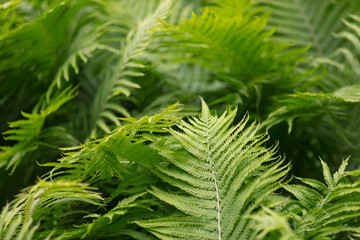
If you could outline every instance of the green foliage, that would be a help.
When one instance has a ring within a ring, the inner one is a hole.
[[[6,222],[9,222],[9,219],[5,219],[10,217],[9,210],[9,205],[6,205],[3,209],[0,216],[0,227],[1,225],[0,232],[0,237],[7,240],[14,239],[21,240],[25,239],[28,240],[32,239],[34,234],[38,227],[39,226],[31,226],[32,222],[31,218],[25,221],[23,221],[22,217],[18,216],[10,225]],[[19,232],[16,232],[16,229],[22,224],[21,228],[20,228]]]
[[[341,233],[347,232],[349,236],[359,234],[358,219],[360,215],[359,207],[359,179],[353,182],[346,178],[357,173],[345,171],[348,164],[348,158],[342,162],[337,172],[332,175],[327,164],[321,160],[324,178],[326,185],[316,180],[305,178],[297,178],[301,183],[301,185],[290,184],[284,186],[284,189],[291,193],[296,199],[288,201],[286,205],[278,209],[279,212],[275,212],[269,209],[265,209],[265,212],[260,215],[256,218],[262,227],[257,227],[259,231],[267,239],[265,236],[271,236],[269,233],[275,230],[280,230],[281,239],[333,239],[333,236],[347,236]],[[273,223],[264,227],[265,222]]]
[[[46,134],[49,139],[52,129],[43,129],[44,123],[48,116],[56,111],[65,103],[74,98],[76,89],[69,87],[63,91],[52,99],[51,99],[49,103],[44,106],[36,106],[36,108],[40,108],[38,113],[35,109],[35,113],[29,114],[24,112],[20,113],[27,119],[19,120],[9,123],[10,129],[4,132],[5,140],[17,141],[16,145],[1,147],[2,152],[0,152],[0,167],[5,166],[8,170],[11,166],[15,168],[26,154],[37,149],[39,144],[51,144],[47,142],[42,142],[46,139],[42,135]]]
[[[98,127],[107,133],[111,133],[111,127],[106,123],[105,119],[113,122],[115,126],[121,125],[117,118],[117,113],[120,113],[127,117],[130,116],[127,111],[120,106],[115,102],[110,100],[122,93],[127,97],[131,95],[131,90],[135,88],[140,88],[139,85],[131,81],[132,78],[142,76],[144,75],[143,70],[146,66],[135,59],[144,52],[151,42],[152,38],[151,39],[152,34],[151,30],[155,25],[159,24],[157,19],[165,19],[169,13],[171,1],[163,1],[156,10],[144,19],[138,22],[137,26],[128,32],[124,40],[123,46],[119,54],[115,56],[114,66],[110,68],[111,72],[105,72],[105,80],[100,83],[99,88],[100,90],[96,93],[93,105],[92,118],[94,122],[91,124],[95,125],[92,130],[91,137],[94,138],[97,136],[96,129]]]
[[[310,0],[284,0],[255,0],[265,6],[271,11],[271,16],[269,20],[269,25],[278,27],[277,38],[280,42],[295,43],[306,46],[311,42],[311,52],[317,57],[327,56],[345,43],[341,39],[337,39],[332,35],[341,31],[343,26],[339,20],[345,17],[350,13],[359,13],[359,2],[349,0],[341,1],[336,0],[332,1],[322,0],[314,2]]]
[[[50,0],[0,0],[0,156],[0,239],[238,239],[360,239],[360,198],[359,194],[360,124],[360,6],[358,1],[322,0],[176,0],[89,0],[66,1]]]
[[[174,137],[173,141],[155,147],[163,157],[170,162],[163,166],[157,166],[156,173],[162,180],[180,189],[171,193],[154,187],[149,192],[161,200],[175,207],[186,215],[138,222],[140,226],[144,227],[161,239],[238,239],[247,238],[249,232],[249,217],[264,201],[266,197],[280,187],[279,183],[283,180],[288,170],[288,166],[281,166],[283,160],[273,156],[275,151],[266,149],[260,146],[264,139],[265,135],[257,136],[255,123],[244,130],[248,118],[229,128],[237,112],[232,110],[227,116],[226,112],[220,117],[212,116],[207,105],[202,101],[202,111],[200,117],[189,119],[189,123],[182,121],[177,126],[182,132],[170,130],[170,134]]]
[[[121,177],[127,170],[124,164],[135,158],[142,158],[144,157],[138,149],[127,143],[131,142],[138,143],[145,141],[156,141],[156,136],[147,134],[162,133],[167,131],[162,128],[171,127],[176,117],[172,116],[167,116],[178,112],[180,108],[179,104],[174,104],[163,110],[163,112],[150,117],[146,116],[138,120],[131,118],[125,118],[124,120],[132,122],[118,128],[110,135],[102,139],[90,142],[78,147],[65,148],[68,152],[64,153],[68,156],[60,159],[60,163],[56,164],[54,170],[68,167],[73,168],[76,163],[77,169],[81,175],[76,177],[85,179],[88,177],[104,179],[110,180],[113,177],[123,178]],[[71,172],[71,176],[75,176],[75,172]],[[119,148],[116,146],[123,146]]]
[[[292,69],[290,64],[285,64],[285,62],[296,61],[294,57],[298,57],[299,51],[284,51],[290,45],[274,42],[271,38],[273,31],[263,31],[266,24],[266,19],[263,15],[253,19],[250,14],[243,16],[230,16],[216,15],[206,9],[201,15],[192,14],[191,18],[178,25],[168,24],[158,30],[158,37],[165,38],[162,42],[161,47],[166,53],[173,52],[175,60],[184,60],[198,63],[208,68],[216,69],[220,73],[227,74],[234,78],[232,81],[239,86],[253,82],[259,82],[264,81],[272,75],[277,74],[287,75]],[[177,44],[181,41],[181,45]]]
[[[312,117],[328,113],[334,112],[336,113],[341,111],[341,105],[347,102],[351,103],[360,102],[360,92],[359,85],[353,85],[340,88],[333,93],[297,93],[289,95],[291,98],[288,97],[278,100],[283,102],[283,106],[270,114],[267,119],[263,122],[263,126],[269,128],[283,121],[287,122],[289,126],[289,133],[291,132],[294,119],[298,117]]]

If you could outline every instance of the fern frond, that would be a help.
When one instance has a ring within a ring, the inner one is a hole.
[[[116,61],[110,69],[111,71],[106,74],[104,81],[102,81],[96,94],[92,108],[92,130],[91,137],[96,139],[98,127],[107,133],[110,133],[112,129],[107,122],[115,123],[115,126],[119,126],[120,122],[116,119],[119,113],[126,117],[130,116],[121,106],[114,101],[121,93],[128,97],[130,94],[132,89],[140,88],[140,86],[132,81],[133,78],[145,75],[142,70],[146,67],[141,61],[137,60],[138,56],[142,54],[152,41],[152,30],[154,26],[159,25],[158,19],[165,19],[169,13],[171,5],[171,1],[163,1],[153,13],[149,15],[144,19],[138,22],[137,26],[128,32],[124,45],[119,55],[115,56]]]
[[[31,240],[39,226],[40,225],[33,225],[33,222],[31,218],[30,218],[25,221],[23,221],[23,217],[21,215],[17,216],[15,220],[13,220],[9,225],[9,223],[11,219],[9,219],[9,210],[10,206],[8,203],[5,207],[4,206],[0,215],[0,238],[4,240],[9,240],[13,239],[20,240]]]
[[[103,49],[108,50],[110,48],[100,43],[99,38],[104,30],[103,27],[89,25],[85,25],[77,31],[75,36],[67,41],[72,44],[69,45],[68,54],[56,72],[54,80],[59,88],[61,86],[61,82],[63,78],[68,82],[70,78],[69,76],[70,68],[72,68],[77,75],[79,72],[78,59],[81,59],[85,64],[91,56],[94,51],[99,49]],[[83,17],[80,14],[79,18]]]
[[[22,114],[26,119],[16,121],[9,123],[9,127],[12,128],[3,133],[5,141],[6,140],[16,141],[15,145],[11,146],[2,146],[0,154],[0,167],[6,167],[6,169],[13,168],[13,171],[27,153],[36,150],[41,142],[41,135],[46,118],[50,115],[58,110],[61,106],[75,97],[76,93],[76,88],[69,87],[58,94],[54,96],[50,103],[41,106],[44,101],[39,101],[39,106],[35,108],[35,112],[30,114],[22,112]],[[38,111],[37,108],[43,108]]]
[[[92,205],[99,206],[101,203],[102,199],[98,193],[94,192],[94,188],[89,187],[87,184],[81,183],[74,181],[56,181],[52,182],[41,180],[39,180],[38,183],[25,189],[8,206],[4,208],[0,218],[1,225],[0,230],[0,237],[3,233],[6,239],[10,239],[10,237],[15,236],[20,240],[25,239],[33,239],[33,234],[45,236],[40,239],[62,239],[61,233],[57,238],[51,238],[55,231],[51,231],[45,234],[41,232],[42,225],[46,225],[47,220],[47,216],[52,215],[52,220],[48,219],[52,225],[55,218],[59,218],[55,222],[60,220],[59,216],[68,208],[59,207],[67,204],[68,207],[78,201]],[[43,221],[41,225],[39,222]],[[35,233],[38,229],[40,231]]]
[[[12,208],[17,211],[22,210],[25,216],[32,216],[35,222],[47,215],[52,213],[48,209],[55,208],[59,204],[66,202],[79,201],[95,205],[101,205],[100,201],[102,200],[101,196],[93,190],[96,190],[90,187],[86,184],[75,181],[67,181],[59,180],[51,182],[49,181],[40,180],[38,183],[23,190],[23,192],[18,195],[16,199],[12,204]],[[30,208],[28,204],[28,199],[32,199],[36,202],[36,206],[34,208]],[[18,213],[14,211],[14,215]]]
[[[345,159],[335,174],[332,174],[328,166],[325,162],[321,161],[323,168],[323,172],[326,186],[320,182],[310,179],[306,179],[298,178],[302,183],[307,185],[285,185],[284,188],[292,194],[297,199],[296,204],[302,208],[302,212],[297,213],[301,218],[293,219],[296,223],[294,226],[294,230],[298,236],[302,236],[306,239],[329,239],[343,232],[354,233],[359,233],[359,225],[358,220],[360,217],[360,206],[359,202],[360,198],[359,180],[358,179],[353,182],[346,178],[353,173],[345,171],[349,159]]]
[[[281,99],[281,107],[269,114],[268,118],[261,124],[268,129],[282,122],[288,122],[288,133],[292,131],[293,121],[297,118],[312,118],[317,116],[324,115],[330,113],[336,114],[340,114],[342,108],[347,102],[351,103],[355,103],[360,101],[360,90],[359,85],[355,85],[351,86],[346,86],[339,89],[332,93],[311,93],[307,92],[303,93],[297,93],[290,95],[286,98]]]
[[[274,150],[269,150],[259,146],[265,141],[263,136],[256,135],[257,126],[253,124],[246,129],[247,118],[230,128],[237,111],[231,111],[218,117],[211,115],[208,107],[203,100],[201,118],[190,118],[189,123],[182,121],[176,126],[184,132],[169,130],[174,139],[169,139],[168,143],[153,146],[167,161],[166,166],[157,165],[153,171],[163,180],[179,189],[175,192],[170,192],[154,187],[149,192],[158,198],[182,211],[185,215],[180,218],[167,218],[136,222],[161,239],[243,239],[248,235],[250,230],[248,217],[259,208],[265,197],[279,188],[279,184],[284,178],[288,170],[288,166],[281,166],[283,160],[274,157]]]
[[[128,211],[129,209],[140,206],[138,205],[140,204],[135,202],[138,198],[142,197],[145,193],[141,193],[122,200],[112,209],[103,215],[102,216],[98,216],[94,219],[92,223],[85,226],[86,230],[82,237],[83,238],[94,235],[101,235],[101,232],[106,232],[110,231],[106,228],[118,228],[115,230],[119,233],[123,231],[122,230],[126,230],[125,226],[126,226],[127,222],[125,221],[121,224],[114,218],[120,217],[124,218],[124,216]],[[114,227],[109,226],[114,222],[116,223]],[[125,228],[121,229],[121,225]],[[117,235],[123,235],[119,234]],[[123,234],[126,235],[128,234]]]
[[[296,235],[289,223],[287,218],[276,212],[264,206],[262,210],[258,215],[256,215],[252,218],[255,220],[254,229],[256,229],[258,233],[256,233],[258,239],[266,239],[293,240],[297,240],[304,239]]]
[[[158,19],[163,20],[168,16],[172,2],[170,1],[163,1],[157,8],[154,12],[150,14],[144,19],[139,21],[137,26],[134,28],[127,34],[124,48],[122,49],[121,58],[119,62],[117,63],[113,78],[114,84],[114,88],[110,91],[112,91],[112,96],[117,96],[120,92],[128,96],[130,95],[130,91],[128,88],[137,88],[141,87],[127,79],[131,77],[143,76],[142,70],[145,66],[142,64],[137,62],[136,59],[139,55],[141,55],[150,44],[152,40],[152,29],[158,25]]]
[[[54,163],[44,164],[47,166],[55,166],[54,171],[61,168],[68,168],[72,169],[76,166],[78,174],[72,172],[72,177],[83,178],[90,176],[94,178],[98,177],[101,179],[109,179],[112,177],[121,177],[126,170],[126,166],[134,159],[140,159],[145,158],[143,161],[137,160],[142,163],[146,159],[146,155],[153,156],[154,154],[149,150],[142,148],[140,144],[135,145],[129,143],[140,143],[146,141],[157,141],[156,133],[164,133],[166,128],[174,125],[174,120],[178,119],[174,114],[182,109],[178,103],[170,106],[161,113],[150,117],[146,116],[138,120],[131,118],[124,118],[124,120],[131,122],[122,126],[117,129],[110,135],[104,138],[93,141],[78,147],[70,148],[64,148],[66,156],[60,160],[60,163]]]
[[[175,60],[184,60],[201,64],[206,67],[228,74],[238,79],[233,81],[248,83],[263,80],[272,75],[275,71],[281,72],[285,75],[291,72],[290,62],[294,61],[295,56],[297,56],[305,49],[294,51],[283,51],[291,45],[277,43],[271,38],[275,31],[265,31],[266,22],[266,18],[262,16],[255,18],[247,18],[242,16],[226,17],[210,14],[208,8],[200,15],[192,14],[191,19],[182,21],[184,23],[176,25],[163,22],[165,25],[157,30],[157,37],[161,37],[161,50],[165,53],[172,53],[171,58]]]
[[[33,21],[27,23],[9,32],[0,39],[1,53],[0,82],[2,86],[1,93],[5,95],[17,94],[12,89],[19,89],[24,88],[25,92],[31,92],[32,97],[28,100],[35,101],[39,98],[38,92],[42,90],[48,89],[49,85],[55,86],[60,84],[63,77],[67,80],[70,78],[71,68],[78,73],[78,58],[85,62],[92,53],[97,48],[108,49],[98,41],[100,36],[104,29],[102,20],[94,17],[90,13],[98,11],[98,5],[93,2],[83,1],[65,1],[56,3]],[[54,89],[50,88],[49,96]],[[8,79],[13,79],[10,85]],[[54,29],[54,23],[58,26]]]
[[[269,26],[278,28],[276,39],[288,43],[295,43],[304,46],[311,44],[311,53],[318,57],[327,56],[333,53],[333,51],[343,45],[344,41],[334,38],[331,34],[339,32],[342,28],[341,19],[345,17],[348,13],[358,12],[359,6],[358,2],[345,0],[346,1],[333,1],[321,0],[316,2],[309,0],[257,0],[255,1],[268,7],[271,13],[271,16],[269,20]]]

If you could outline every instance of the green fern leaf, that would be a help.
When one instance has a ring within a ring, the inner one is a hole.
[[[162,2],[153,13],[149,15],[144,19],[138,22],[136,27],[132,28],[128,33],[123,47],[115,57],[115,62],[113,66],[106,71],[105,78],[100,84],[93,102],[92,111],[92,127],[91,138],[97,138],[97,128],[102,129],[105,133],[110,133],[112,129],[107,122],[115,123],[115,126],[119,126],[120,122],[116,118],[119,113],[126,117],[130,117],[130,114],[121,106],[116,102],[117,98],[121,93],[128,97],[130,96],[132,90],[140,87],[138,84],[133,82],[133,78],[139,77],[144,75],[143,70],[144,72],[145,65],[138,60],[139,56],[144,53],[146,49],[150,44],[152,40],[152,29],[157,25],[159,25],[158,18],[163,20],[168,16],[171,5],[171,0],[167,0]]]
[[[359,85],[354,85],[352,86],[346,86],[339,89],[332,93],[318,93],[304,92],[302,93],[298,92],[287,97],[283,97],[278,101],[281,103],[281,107],[270,113],[267,118],[262,124],[262,126],[268,129],[282,122],[287,122],[289,127],[288,129],[288,133],[292,131],[293,121],[297,118],[312,118],[330,113],[336,114],[340,113],[346,104],[359,102]]]
[[[276,38],[282,42],[291,43],[295,43],[304,46],[311,44],[311,53],[319,57],[328,56],[345,42],[340,39],[337,39],[332,36],[333,33],[337,33],[342,29],[341,20],[343,18],[350,12],[356,12],[359,8],[358,2],[349,0],[341,1],[336,0],[334,1],[321,0],[316,2],[309,0],[257,0],[256,2],[268,7],[271,14],[269,21],[269,25],[272,27],[277,27],[278,29]]]
[[[63,78],[69,81],[70,77],[71,69],[78,73],[78,59],[87,60],[96,49],[111,49],[99,42],[99,37],[104,31],[104,22],[90,13],[99,11],[98,6],[95,2],[81,1],[64,1],[55,3],[47,10],[34,20],[27,23],[7,33],[0,38],[0,45],[2,50],[0,54],[2,60],[0,70],[1,75],[0,80],[2,87],[1,92],[5,95],[16,94],[10,89],[20,89],[25,86],[24,91],[28,92],[33,89],[31,101],[37,101],[39,94],[51,85],[48,95],[49,97],[58,83],[59,86]],[[9,85],[8,79],[13,79]]]
[[[118,128],[110,135],[102,139],[90,142],[81,146],[69,148],[63,148],[62,150],[67,151],[64,158],[60,159],[60,163],[49,163],[44,166],[55,166],[52,172],[62,168],[68,168],[72,169],[76,166],[79,176],[70,170],[72,177],[85,178],[89,177],[103,179],[109,179],[113,177],[121,178],[126,169],[128,164],[132,161],[139,162],[149,167],[145,160],[147,155],[154,156],[154,152],[138,144],[129,144],[132,143],[140,143],[146,141],[157,141],[157,137],[148,133],[164,133],[170,126],[174,125],[174,120],[178,119],[174,114],[181,110],[180,104],[176,103],[163,110],[163,112],[150,117],[146,116],[138,120],[131,118],[124,118],[124,120],[131,122]],[[141,162],[139,159],[143,159]]]
[[[55,95],[55,97],[38,112],[37,113],[35,107],[35,112],[30,114],[22,112],[22,114],[26,119],[22,120],[18,120],[14,122],[9,123],[10,129],[4,132],[5,138],[7,140],[17,141],[16,145],[10,146],[4,146],[0,148],[2,150],[0,153],[0,167],[6,167],[6,170],[13,166],[13,171],[27,153],[36,150],[39,144],[41,144],[41,135],[46,118],[51,114],[57,111],[61,106],[75,97],[77,88],[68,87],[59,94]],[[40,104],[47,101],[45,101],[39,101]]]
[[[360,85],[355,85],[351,86],[346,86],[339,89],[334,92],[334,95],[337,97],[342,99],[346,102],[360,102]]]
[[[191,19],[182,21],[184,23],[176,25],[163,22],[165,25],[157,30],[157,37],[161,37],[161,46],[160,50],[167,54],[171,53],[170,58],[176,61],[188,61],[201,64],[206,67],[213,69],[232,76],[245,83],[249,82],[263,80],[272,75],[274,71],[281,72],[285,75],[292,72],[289,62],[294,61],[295,57],[300,53],[305,51],[305,49],[283,51],[291,45],[277,43],[272,40],[273,31],[265,31],[266,22],[266,18],[262,16],[254,18],[243,16],[224,17],[209,13],[209,9],[207,9],[200,15],[192,14]]]
[[[201,117],[189,119],[189,123],[182,121],[178,126],[183,132],[169,130],[174,139],[165,145],[158,144],[153,147],[168,161],[169,166],[156,166],[155,173],[166,182],[178,188],[178,193],[169,192],[156,187],[149,191],[156,197],[182,211],[185,215],[180,218],[167,218],[136,222],[142,226],[161,239],[238,239],[246,238],[250,231],[248,215],[252,214],[261,204],[264,198],[279,188],[279,183],[285,178],[289,166],[281,166],[283,160],[274,157],[274,150],[269,150],[260,146],[264,139],[264,135],[259,136],[255,135],[257,128],[255,124],[245,129],[247,118],[233,127],[229,127],[237,112],[231,110],[229,114],[225,113],[219,117],[213,116],[210,112],[208,107],[203,100]]]
[[[10,224],[9,213],[9,209],[10,205],[8,203],[3,209],[1,213],[0,214],[0,238],[6,240],[16,239],[17,240],[28,240],[32,239],[35,233],[39,226],[38,224],[34,226],[32,219],[30,218],[24,221],[21,215],[17,216],[15,220],[13,220]]]
[[[302,211],[297,213],[300,216],[296,217],[287,211],[282,212],[295,221],[294,230],[297,236],[301,236],[305,239],[331,239],[332,236],[345,232],[352,233],[359,233],[359,224],[357,220],[360,216],[360,208],[359,179],[352,183],[345,177],[352,174],[345,171],[346,166],[348,163],[348,159],[344,160],[339,169],[334,175],[332,175],[327,164],[321,160],[325,182],[327,186],[322,183],[315,180],[307,179],[299,179],[313,188],[297,185],[286,185],[283,187],[298,199],[297,204],[302,207]]]
[[[100,202],[102,199],[99,194],[93,191],[94,189],[85,184],[74,181],[64,181],[62,180],[50,182],[50,181],[39,180],[38,183],[23,190],[11,203],[11,204],[4,208],[0,216],[0,237],[4,236],[4,239],[17,239],[21,240],[26,239],[31,239],[39,234],[43,235],[43,239],[62,239],[62,235],[60,234],[55,238],[53,236],[56,230],[45,233],[41,232],[42,228],[40,221],[47,221],[46,216],[54,214],[55,211],[63,211],[67,208],[60,210],[56,208],[65,204],[72,204],[78,201],[83,203],[87,203],[91,205],[100,206]],[[54,218],[50,221],[53,225]]]

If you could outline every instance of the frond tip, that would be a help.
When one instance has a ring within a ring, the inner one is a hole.
[[[175,186],[179,190],[171,192],[155,187],[149,192],[156,197],[180,210],[184,215],[177,218],[165,218],[136,222],[161,239],[244,239],[249,233],[251,220],[248,216],[253,214],[261,205],[264,198],[280,187],[279,182],[283,181],[288,171],[288,165],[282,166],[284,160],[274,157],[274,149],[267,149],[261,146],[264,141],[265,134],[257,135],[258,124],[252,123],[247,129],[248,116],[235,126],[231,126],[237,111],[226,112],[219,117],[211,114],[206,104],[202,99],[202,111],[199,118],[191,118],[186,121],[182,120],[177,126],[181,131],[170,129],[173,139],[166,143],[158,143],[154,147],[168,162],[169,166],[158,165],[154,171],[158,176],[171,185]]]

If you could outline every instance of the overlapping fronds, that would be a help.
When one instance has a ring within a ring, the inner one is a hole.
[[[10,224],[8,224],[9,220],[8,218],[9,216],[9,204],[7,204],[3,209],[0,215],[0,238],[6,240],[16,239],[17,240],[30,240],[32,239],[34,234],[38,227],[38,225],[32,226],[32,221],[30,217],[27,221],[23,221],[22,216],[20,215]],[[19,231],[17,233],[16,229],[20,226],[21,226]]]
[[[146,194],[146,192],[134,195],[119,201],[117,205],[106,213],[102,215],[89,216],[94,217],[94,221],[81,227],[85,230],[82,238],[101,237],[102,235],[106,236],[110,232],[116,236],[121,236],[125,238],[130,236],[132,239],[151,240],[155,239],[155,238],[135,230],[131,229],[128,224],[135,216],[143,215],[149,209],[145,209],[148,207],[146,201],[136,201],[141,197]]]
[[[28,113],[22,112],[22,114],[26,119],[19,120],[9,123],[10,129],[3,133],[5,140],[16,141],[16,143],[12,146],[2,146],[0,154],[0,167],[6,167],[6,169],[13,167],[13,171],[27,153],[33,151],[38,148],[38,146],[42,144],[41,133],[45,133],[43,127],[47,117],[58,110],[62,105],[74,98],[77,89],[69,87],[53,97],[50,102],[46,104],[46,101],[40,101],[38,107],[34,109],[34,113]],[[50,134],[51,129],[47,129],[47,133]],[[48,142],[44,142],[43,144],[49,144]]]
[[[133,145],[129,143],[139,143],[145,141],[153,141],[157,140],[155,133],[162,133],[166,132],[166,128],[172,126],[177,117],[173,115],[181,109],[179,104],[174,104],[163,110],[163,112],[150,117],[146,116],[138,120],[131,118],[125,118],[124,120],[131,122],[118,128],[110,135],[102,139],[90,142],[81,146],[64,149],[68,151],[65,158],[60,159],[60,163],[55,163],[55,169],[64,168],[68,168],[72,169],[76,166],[76,171],[70,170],[70,176],[73,178],[99,177],[101,179],[109,179],[113,177],[121,178],[127,171],[127,165],[135,159],[145,159],[153,155],[150,150],[141,152],[141,145]],[[50,166],[54,164],[50,162]]]
[[[340,1],[337,0],[333,1],[321,0],[317,1],[305,0],[257,0],[255,1],[268,7],[271,13],[271,16],[269,20],[269,26],[278,28],[276,36],[277,39],[283,42],[290,43],[295,43],[304,46],[311,44],[311,53],[320,57],[329,55],[336,49],[343,45],[344,41],[334,38],[333,34],[338,32],[342,29],[342,25],[341,21],[347,14],[359,11],[359,2],[350,0]]]
[[[105,132],[110,133],[114,126],[119,126],[120,122],[117,120],[117,116],[121,114],[126,117],[130,116],[126,110],[113,99],[122,94],[128,97],[134,88],[140,88],[140,86],[131,79],[144,75],[143,70],[145,66],[141,61],[137,60],[137,57],[142,54],[152,41],[152,29],[157,25],[159,25],[158,18],[163,20],[168,16],[172,1],[164,1],[159,5],[155,11],[150,14],[144,19],[139,20],[136,27],[131,29],[128,33],[121,49],[119,55],[115,56],[115,62],[105,74],[105,78],[100,84],[92,105],[92,123],[93,127],[91,137],[94,138],[97,136],[97,129],[99,128]]]
[[[2,86],[1,91],[1,96],[11,96],[18,93],[12,89],[23,89],[25,93],[23,99],[28,92],[32,92],[32,97],[27,101],[36,101],[43,92],[38,89],[45,90],[52,83],[60,85],[62,78],[69,80],[69,76],[72,72],[71,69],[78,73],[78,58],[85,62],[94,50],[106,46],[101,45],[98,39],[102,32],[104,22],[90,14],[97,11],[97,4],[88,4],[88,1],[65,1],[57,3],[34,20],[25,24],[20,28],[16,28],[0,37],[0,47],[2,50],[0,54],[1,61],[0,74],[1,72],[0,82]],[[7,105],[12,105],[10,102],[6,101]],[[25,46],[23,39],[27,40]],[[10,84],[8,79],[13,79]],[[34,95],[34,92],[39,93]]]
[[[276,109],[270,113],[266,119],[262,123],[262,127],[271,131],[275,131],[281,129],[283,135],[279,137],[281,147],[283,148],[287,155],[291,155],[293,151],[288,151],[292,146],[297,146],[298,151],[294,158],[303,164],[303,158],[312,158],[315,156],[320,156],[325,159],[330,165],[338,165],[338,158],[342,156],[345,157],[354,154],[355,159],[359,152],[358,132],[357,128],[360,119],[358,114],[359,104],[359,85],[352,85],[342,87],[331,93],[323,93],[299,92],[279,98]],[[308,161],[304,164],[315,167],[317,162]],[[312,141],[314,148],[304,147]],[[305,174],[305,172],[300,171],[296,174]],[[288,131],[285,131],[286,125]],[[317,175],[321,174],[320,170]]]
[[[287,231],[281,231],[282,238],[278,235],[273,235],[269,234],[267,239],[334,239],[342,239],[347,236],[348,237],[354,234],[359,234],[359,229],[360,207],[359,202],[360,198],[359,189],[359,180],[351,181],[347,178],[350,176],[358,176],[360,171],[345,171],[348,164],[348,158],[342,162],[338,170],[333,175],[327,164],[321,160],[325,184],[317,180],[305,178],[297,178],[302,184],[293,184],[285,185],[284,188],[294,196],[296,200],[289,201],[276,213],[267,209],[264,216],[270,222],[277,223],[274,228],[257,226],[258,229],[269,229],[262,233],[262,237],[271,232],[277,230],[281,227]],[[264,222],[264,219],[260,219],[261,215],[257,217],[259,222]]]
[[[360,101],[360,2],[352,0],[133,0],[0,0],[0,132],[4,133],[0,141],[0,206],[5,206],[0,213],[0,239],[68,239],[122,239],[126,240],[185,239],[211,239],[236,240],[240,239],[299,240],[360,239],[359,151]],[[292,161],[294,175],[307,177],[288,180],[289,164],[278,152]],[[330,173],[349,155],[353,156],[347,172],[348,158],[335,174]],[[159,107],[168,106],[162,113],[156,114]],[[324,174],[325,184],[318,181]],[[14,169],[9,176],[5,169]],[[315,161],[319,156],[325,161]]]
[[[69,207],[78,201],[84,203],[97,206],[101,205],[100,201],[102,200],[98,193],[94,192],[95,189],[90,187],[86,184],[81,183],[74,181],[56,181],[52,182],[41,180],[36,184],[23,190],[12,203],[5,208],[0,216],[1,227],[0,230],[0,236],[4,235],[5,239],[14,239],[10,237],[15,237],[20,240],[25,239],[34,239],[40,227],[39,220],[45,221],[41,225],[53,224],[57,221],[66,221],[61,219],[61,215],[66,213],[66,208],[58,208],[65,205]],[[45,233],[42,239],[52,239],[53,231],[49,231]],[[46,218],[51,216],[47,222]],[[82,214],[86,213],[85,208]],[[62,239],[61,235],[60,235],[58,239]]]
[[[258,239],[266,239],[295,240],[299,240],[304,239],[296,235],[286,217],[266,207],[263,207],[262,211],[258,214],[252,217],[255,221],[254,222],[254,226],[255,234]]]
[[[112,95],[116,95],[123,92],[127,97],[130,93],[127,87],[140,87],[135,84],[131,84],[127,78],[132,76],[134,77],[143,75],[141,69],[145,66],[136,62],[136,58],[148,47],[152,40],[152,29],[158,25],[159,25],[158,20],[164,20],[168,15],[170,10],[171,4],[171,0],[168,1],[164,1],[159,5],[157,9],[144,19],[138,22],[137,27],[131,30],[127,35],[125,45],[122,50],[121,58],[116,67],[114,74],[114,85],[112,89]]]
[[[183,23],[177,25],[164,23],[164,26],[157,30],[157,36],[162,38],[161,51],[173,53],[172,58],[176,60],[185,60],[198,63],[209,68],[215,69],[221,72],[237,78],[237,86],[241,85],[241,81],[246,82],[262,81],[276,72],[286,75],[293,70],[289,63],[303,50],[285,52],[289,45],[274,42],[271,38],[275,31],[263,31],[266,24],[266,18],[261,16],[254,18],[240,16],[226,17],[210,13],[207,8],[200,16],[193,13],[191,19],[187,20],[183,20]]]
[[[176,126],[184,132],[169,130],[173,137],[165,144],[157,144],[155,147],[164,158],[166,162],[162,165],[157,165],[153,171],[162,179],[169,184],[175,186],[179,190],[168,191],[161,187],[153,187],[149,192],[161,200],[179,209],[184,214],[177,217],[170,217],[138,222],[137,223],[161,239],[246,239],[250,233],[249,224],[249,217],[261,204],[266,196],[278,189],[288,170],[288,166],[282,166],[283,160],[274,156],[274,149],[267,149],[260,146],[265,140],[263,135],[256,135],[257,128],[255,123],[246,128],[247,118],[230,128],[236,114],[236,110],[225,113],[220,117],[212,116],[206,103],[202,101],[202,110],[200,118],[191,118],[188,122],[182,121]]]

